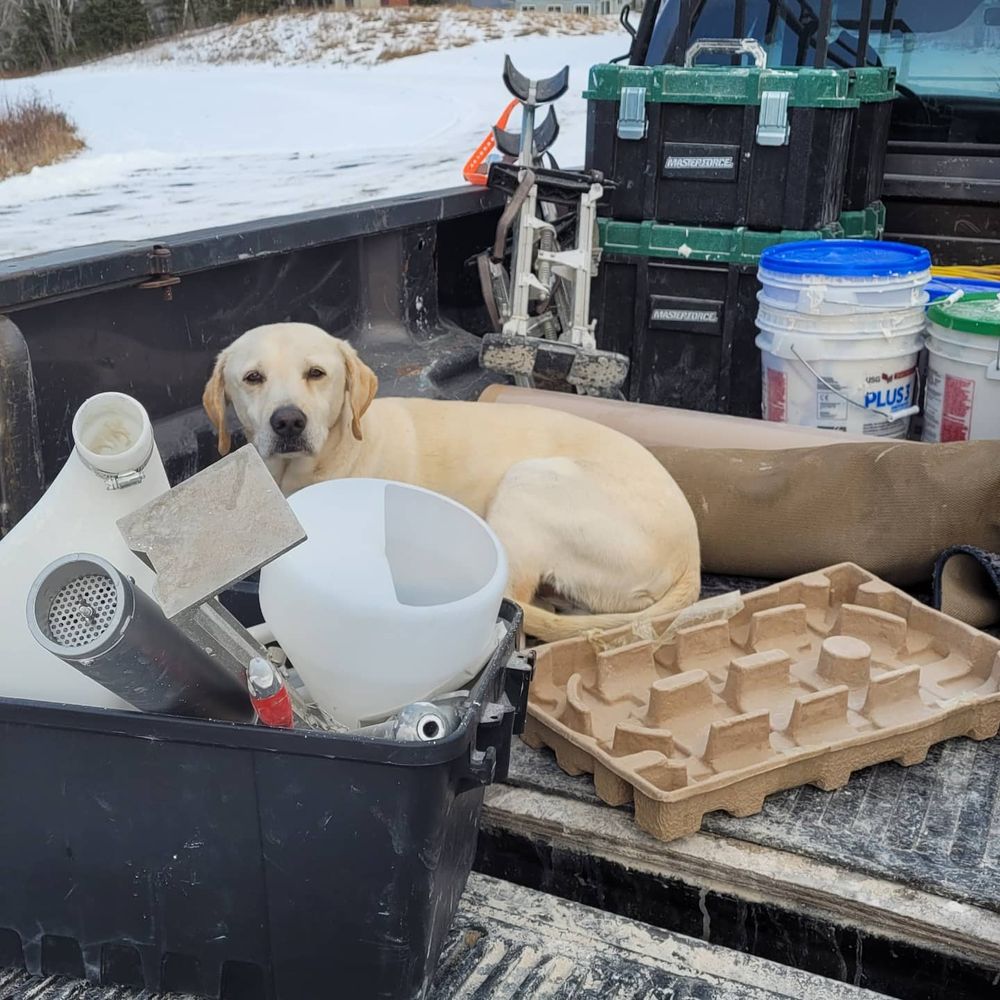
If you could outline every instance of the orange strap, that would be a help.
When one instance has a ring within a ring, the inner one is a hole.
[[[467,182],[477,185],[485,185],[487,181],[486,159],[494,149],[496,145],[492,128],[467,161],[463,169],[463,176]],[[514,109],[519,103],[517,99],[512,99],[496,122],[496,128],[505,129],[509,119]]]

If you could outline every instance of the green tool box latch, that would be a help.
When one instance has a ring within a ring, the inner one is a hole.
[[[788,117],[789,92],[785,91],[766,91],[761,94],[760,111],[756,133],[757,144],[763,146],[781,146],[788,143],[790,129]]]
[[[620,105],[617,126],[617,136],[623,140],[641,140],[646,137],[648,126],[645,109],[646,101],[646,88],[626,86],[621,89]]]

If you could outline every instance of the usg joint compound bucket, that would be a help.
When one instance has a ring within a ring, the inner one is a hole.
[[[966,294],[957,300],[935,303],[928,311],[928,366],[924,425],[922,439],[926,442],[942,442],[989,439],[1000,439],[1000,296],[996,293]]]
[[[889,337],[880,333],[843,336],[790,331],[770,327],[758,318],[759,334],[755,342],[762,352],[763,394],[763,418],[772,421],[842,431],[846,433],[901,438],[907,435],[911,416],[917,413],[917,364],[922,344],[923,318],[908,332]]]
[[[898,438],[907,436],[911,417],[918,412],[918,358],[923,345],[925,286],[929,279],[930,255],[922,248],[868,241],[836,240],[782,244],[766,249],[761,256],[757,346],[762,350],[763,416],[772,421],[870,435]]]

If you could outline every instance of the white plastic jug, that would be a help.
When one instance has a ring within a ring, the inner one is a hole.
[[[123,394],[110,392],[91,397],[78,410],[71,426],[75,447],[62,470],[35,506],[0,542],[0,632],[5,644],[0,669],[0,696],[101,707],[127,709],[132,707],[37,644],[29,631],[24,607],[29,590],[40,571],[56,558],[82,550],[102,556],[148,592],[152,588],[154,573],[125,544],[115,522],[167,490],[169,485],[145,409],[134,399]]]
[[[413,486],[375,479],[342,479],[315,484],[291,496],[288,502],[308,535],[308,540],[261,569],[260,601],[264,619],[318,704],[335,720],[350,727],[381,719],[405,705],[466,684],[483,667],[495,643],[495,623],[507,581],[507,560],[501,544],[487,524],[465,507],[441,495]]]

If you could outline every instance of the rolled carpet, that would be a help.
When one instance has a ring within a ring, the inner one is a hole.
[[[933,606],[954,617],[980,628],[995,626],[1000,620],[1000,555],[967,545],[952,546],[941,553],[935,564],[933,580]]]
[[[565,410],[618,429],[645,444],[675,478],[693,508],[700,534],[703,570],[710,574],[778,580],[848,560],[899,586],[930,585],[939,555],[951,553],[935,579],[941,609],[979,628],[1000,621],[999,576],[988,573],[989,554],[1000,552],[1000,440],[929,445],[877,438],[848,440],[831,432],[729,417],[509,387],[494,387],[482,395],[482,401],[524,403]],[[729,442],[742,447],[719,447]]]
[[[890,582],[905,586],[930,581],[937,555],[953,545],[969,545],[989,551],[1000,551],[1000,442],[972,442],[916,447],[884,440],[772,451],[657,447],[651,449],[684,490],[698,520],[704,569],[708,572],[783,578],[842,561],[853,561]]]

